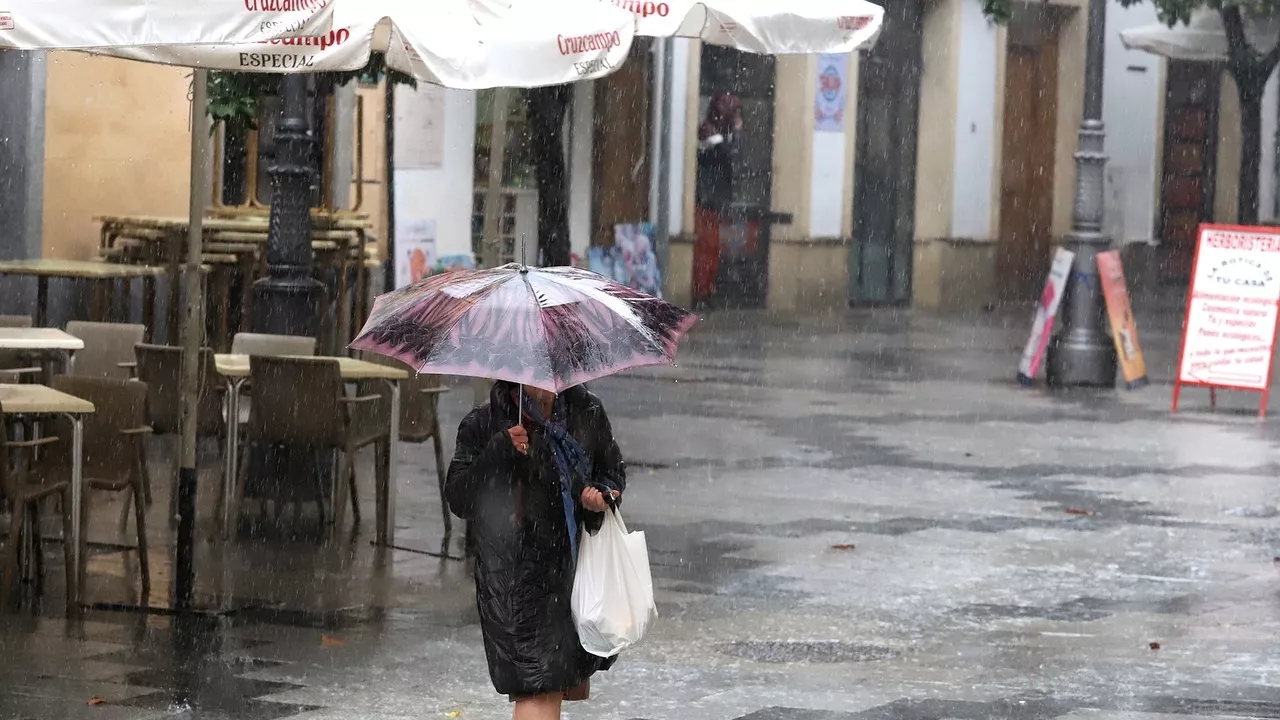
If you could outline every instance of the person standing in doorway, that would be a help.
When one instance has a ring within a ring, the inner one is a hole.
[[[705,307],[715,294],[721,254],[721,230],[734,197],[734,158],[736,154],[738,139],[743,128],[742,101],[731,93],[721,93],[712,98],[699,131],[695,201],[695,233],[692,288],[692,299],[695,307]]]

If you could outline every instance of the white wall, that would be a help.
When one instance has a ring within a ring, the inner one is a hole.
[[[845,184],[846,134],[842,132],[813,132],[813,159],[811,171],[809,232],[813,238],[832,238],[841,236],[844,211],[843,205],[846,199]]]
[[[1105,216],[1105,229],[1116,245],[1153,241],[1158,187],[1157,177],[1163,163],[1158,154],[1163,127],[1160,113],[1164,88],[1163,60],[1146,52],[1125,50],[1119,35],[1119,31],[1160,22],[1151,3],[1142,3],[1125,9],[1118,3],[1108,3],[1104,77],[1104,120],[1106,132],[1105,149],[1108,156]]]
[[[653,85],[653,161],[650,167],[658,167],[659,138],[664,126],[670,130],[670,155],[667,167],[670,183],[669,233],[676,235],[683,232],[684,183],[685,173],[685,143],[689,130],[685,122],[688,109],[689,63],[694,41],[678,37],[673,43],[673,58],[671,116],[663,119],[661,112],[662,102],[661,96],[662,86],[661,70],[654,74]],[[651,191],[650,196],[651,220],[656,221],[656,215],[659,204],[657,195],[658,183],[656,173],[651,176]]]
[[[395,228],[425,221],[435,221],[437,255],[451,255],[471,252],[471,215],[474,180],[475,127],[476,117],[475,92],[443,89],[443,149],[439,168],[406,168],[399,165],[394,169],[395,217],[390,219]],[[434,91],[425,88],[417,90],[401,85],[396,88],[396,155],[400,156],[405,144],[413,144],[416,133],[406,129],[400,118],[411,117],[425,110],[421,93]]]
[[[1260,198],[1259,219],[1263,221],[1273,220],[1279,215],[1277,205],[1280,201],[1277,195],[1276,178],[1277,147],[1276,149],[1278,103],[1280,103],[1280,72],[1274,72],[1268,82],[1264,96],[1262,114],[1262,144],[1260,178]]]
[[[994,159],[996,155],[995,131],[999,53],[1002,49],[998,41],[998,28],[983,15],[981,2],[966,0],[960,6],[960,34],[958,71],[960,91],[957,98],[955,133],[955,157],[950,236],[954,238],[992,239]]]

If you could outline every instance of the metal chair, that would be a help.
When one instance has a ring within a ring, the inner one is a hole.
[[[182,347],[139,344],[134,347],[137,363],[137,379],[147,384],[147,407],[148,421],[155,435],[180,437],[181,428],[181,397]],[[213,439],[225,443],[227,425],[223,407],[221,387],[218,381],[213,351],[204,347],[200,353],[199,388],[197,412],[197,439]],[[171,492],[171,517],[176,517],[176,492]],[[220,493],[219,508],[226,501]],[[225,445],[219,445],[220,454],[225,451]]]
[[[331,506],[335,528],[341,527],[347,495],[349,491],[354,522],[358,525],[360,518],[354,460],[358,451],[369,445],[379,444],[379,452],[389,452],[389,435],[384,428],[360,426],[352,421],[351,407],[375,403],[381,396],[346,397],[338,362],[334,359],[279,357],[251,355],[250,385],[253,403],[248,426],[248,441],[263,446],[305,446],[317,451],[341,451],[341,464],[331,492]],[[248,453],[242,456],[237,488],[236,508],[246,492]],[[323,494],[316,497],[323,518]],[[380,486],[386,479],[379,477]]]
[[[400,442],[420,444],[432,439],[444,526],[443,552],[446,556],[452,530],[452,519],[445,496],[446,468],[438,410],[440,396],[448,392],[439,375],[418,374],[398,360],[376,353],[367,352],[360,355],[362,360],[410,370],[410,378],[401,382],[399,437]],[[377,395],[381,399],[372,406],[352,407],[353,424],[367,424],[389,434],[390,388],[382,381],[364,380],[357,383],[359,396]]]
[[[311,337],[263,334],[242,332],[233,337],[231,353],[240,355],[287,356],[315,356],[317,344],[316,339]],[[240,409],[240,416],[237,420],[237,427],[248,423],[251,403],[242,401],[239,405]]]
[[[138,555],[143,596],[150,593],[149,564],[146,525],[145,495],[146,437],[152,431],[147,424],[146,403],[148,388],[144,382],[88,377],[64,376],[53,378],[52,388],[93,403],[96,412],[84,418],[82,441],[82,478],[87,489],[126,494],[125,517],[131,502],[134,509]],[[59,419],[50,423],[61,442],[52,444],[33,472],[69,482],[71,475],[71,427],[67,421]],[[86,493],[82,504],[81,527],[81,558],[85,558],[84,547],[92,494]]]
[[[80,377],[86,377],[125,380],[130,379],[135,356],[134,347],[143,342],[146,331],[145,325],[78,321],[72,321],[67,324],[66,332],[84,341],[84,349],[77,352],[73,375]]]
[[[146,333],[146,326],[139,324],[129,324],[83,321],[69,321],[65,331],[84,341],[84,348],[77,352],[72,374],[77,377],[123,380],[132,379],[135,368],[133,347],[142,342]],[[149,468],[143,467],[145,503],[149,506],[152,501]]]
[[[36,440],[10,441],[3,407],[0,407],[0,489],[10,506],[10,520],[3,558],[3,577],[0,589],[0,607],[9,608],[15,586],[19,580],[21,555],[24,543],[32,550],[37,596],[42,592],[44,563],[40,529],[41,505],[45,501],[56,496],[60,500],[64,541],[63,545],[69,604],[76,570],[72,563],[71,530],[71,485],[68,477],[51,480],[31,472],[32,459],[37,448],[58,443],[57,436]]]
[[[316,339],[311,337],[246,333],[236,333],[232,341],[231,353],[247,355],[298,356],[315,356],[317,343]]]

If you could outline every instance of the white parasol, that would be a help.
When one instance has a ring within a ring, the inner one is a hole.
[[[662,0],[609,0],[614,4],[632,12],[636,18],[637,34],[644,36],[696,38],[709,43],[762,54],[849,53],[873,43],[883,22],[884,8],[865,0]]]
[[[148,62],[212,69],[283,73],[357,70],[365,65],[371,51],[385,52],[388,66],[426,82],[461,89],[538,86],[598,78],[611,72],[627,57],[633,35],[696,38],[709,43],[761,54],[853,52],[872,43],[882,27],[884,8],[865,0],[609,0],[438,0],[429,4],[413,0],[330,0],[326,10],[333,24],[307,36],[236,44],[147,47],[145,42],[107,49],[102,53]]]
[[[157,0],[8,0],[0,8],[0,49],[78,49],[163,44],[247,42],[300,33],[319,33],[329,29],[330,14],[326,7],[327,0],[202,0],[198,2],[177,2]]]
[[[241,44],[114,48],[101,53],[153,63],[221,70],[278,73],[352,71],[365,67],[372,51],[384,52],[387,66],[426,82],[460,90],[499,87],[532,87],[592,79],[606,75],[626,59],[636,30],[629,14],[597,0],[525,0],[506,2],[495,0],[330,0],[333,27],[314,35]]]
[[[1214,62],[1227,60],[1227,37],[1218,11],[1205,7],[1201,7],[1192,12],[1189,23],[1172,27],[1159,23],[1119,32],[1126,49],[1144,51],[1176,60]],[[1245,13],[1245,33],[1251,47],[1265,53],[1275,46],[1280,33],[1280,18],[1273,16],[1257,16]]]

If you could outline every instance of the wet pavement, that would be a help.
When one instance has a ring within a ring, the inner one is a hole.
[[[567,710],[568,718],[814,720],[1280,718],[1280,482],[1280,422],[1253,419],[1256,397],[1223,395],[1219,412],[1209,414],[1207,393],[1190,391],[1179,416],[1168,414],[1179,318],[1138,308],[1153,384],[1136,392],[1050,394],[1012,382],[1030,314],[997,312],[963,319],[878,310],[791,322],[751,313],[713,315],[689,340],[679,368],[647,370],[597,383],[631,467],[627,523],[647,533],[662,619],[648,639],[593,684],[594,700]],[[489,685],[465,567],[418,552],[372,548],[371,458],[364,458],[365,528],[324,545],[311,517],[246,522],[235,543],[202,542],[197,556],[200,599],[220,613],[202,618],[93,610],[81,624],[57,618],[60,568],[51,561],[43,611],[0,620],[0,718],[486,719],[510,717],[510,707]],[[404,547],[438,551],[442,527],[430,450],[409,446],[403,450],[397,542]],[[128,562],[104,547],[92,556],[87,594],[98,604],[136,602]],[[157,601],[167,592],[171,538],[162,491],[151,514]],[[115,541],[119,507],[98,504],[90,538]],[[444,410],[448,436],[470,404],[466,389],[449,395]],[[211,516],[217,457],[209,456],[200,505]],[[155,482],[162,486],[164,442],[153,445]]]

